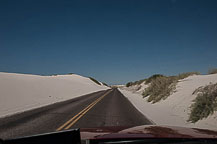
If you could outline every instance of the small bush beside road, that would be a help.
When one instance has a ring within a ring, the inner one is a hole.
[[[195,90],[193,94],[197,93],[197,97],[196,98],[191,106],[191,111],[190,115],[189,120],[190,121],[194,123],[201,119],[206,118],[210,115],[212,115],[217,109],[217,83],[215,84],[211,84],[207,86],[203,87],[201,87]]]

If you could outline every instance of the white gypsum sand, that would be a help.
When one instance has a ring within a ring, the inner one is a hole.
[[[79,96],[98,91],[109,89],[106,86],[97,84],[88,78],[74,74],[67,75],[47,76],[32,75],[26,74],[4,73],[0,72],[0,117],[3,117],[28,110],[44,106],[58,102],[68,100]]]
[[[147,102],[147,97],[142,99],[142,95],[138,93],[133,92],[126,88],[121,88],[120,90],[133,104],[136,108],[155,123],[161,125],[166,125],[179,126],[190,127],[205,128],[217,130],[217,112],[207,118],[202,119],[195,123],[191,123],[187,121],[189,117],[190,109],[192,102],[196,97],[197,96],[196,94],[192,94],[197,88],[208,85],[212,83],[217,83],[217,74],[214,74],[210,75],[196,75],[190,76],[178,82],[176,88],[176,92],[172,94],[166,99],[161,101],[154,104]]]

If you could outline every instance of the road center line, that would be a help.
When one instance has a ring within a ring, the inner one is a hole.
[[[57,129],[55,130],[57,131],[61,131],[59,130],[66,129],[64,130],[68,129],[73,125],[83,116],[93,107],[101,100],[112,91],[109,91],[107,92],[102,96],[100,97],[90,104],[85,108],[69,120],[62,125]]]

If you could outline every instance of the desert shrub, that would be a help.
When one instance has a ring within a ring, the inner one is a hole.
[[[146,79],[145,83],[147,84],[151,82],[153,81],[151,80],[154,80],[159,77],[164,77],[164,76],[160,74],[157,74],[153,75],[147,79]]]
[[[50,76],[58,76],[58,74],[53,74]]]
[[[162,99],[166,99],[171,93],[175,88],[175,86],[176,78],[172,77],[160,76],[156,76],[158,77],[153,78],[149,87],[145,89],[145,91],[143,93],[143,97],[145,97],[149,96],[148,98],[148,102],[152,102],[155,103],[161,100]]]
[[[128,82],[126,85],[126,87],[129,87],[135,85],[139,85],[143,83],[146,79],[141,79],[143,80],[139,80],[134,82]]]
[[[210,85],[203,87],[201,87],[196,90],[192,93],[197,93],[197,96],[195,100],[193,101],[194,103],[190,106],[191,110],[191,111],[188,122],[189,121],[190,121],[194,123],[201,119],[206,118],[210,115],[214,113],[217,109],[217,84],[210,84]]]
[[[103,85],[108,86],[106,83],[102,82]]]
[[[139,85],[143,83],[143,82],[147,80],[148,79],[141,79],[143,80],[136,81],[135,84]]]
[[[187,73],[182,73],[177,76],[177,79],[183,79],[189,76],[194,75],[199,75],[201,73],[197,72],[185,72]]]
[[[213,69],[210,69],[208,72],[208,74],[217,74],[217,68]]]
[[[88,78],[90,79],[96,83],[96,84],[101,85],[97,80],[91,77]]]
[[[73,75],[75,73],[68,73],[68,75]]]
[[[126,87],[128,87],[132,86],[133,83],[132,82],[128,82],[126,85]]]
[[[143,86],[139,85],[138,86],[135,90],[137,91],[141,89],[142,87]]]
[[[149,96],[147,100],[149,101],[147,102],[151,102],[155,103],[161,100],[161,99],[165,99],[175,90],[178,80],[183,79],[191,75],[198,74],[200,74],[197,72],[188,72],[186,73],[182,73],[177,76],[167,76],[169,77],[160,74],[156,74],[150,77],[145,81],[147,83],[145,84],[150,84],[148,88],[147,87],[143,93],[143,97],[145,97]]]

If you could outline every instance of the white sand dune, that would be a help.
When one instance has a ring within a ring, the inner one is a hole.
[[[88,78],[74,74],[70,75],[45,76],[33,75],[26,74],[4,73],[0,72],[0,117],[3,117],[28,110],[40,107],[54,103],[74,98],[89,93],[108,89],[108,87],[102,85],[98,85],[94,82]]]
[[[187,121],[189,117],[190,110],[190,106],[197,95],[196,94],[192,94],[197,88],[201,86],[205,86],[211,83],[217,83],[217,74],[214,74],[210,75],[198,75],[190,76],[184,79],[179,81],[176,87],[176,92],[169,96],[166,100],[162,100],[159,102],[154,104],[146,102],[147,98],[143,99],[140,91],[138,92],[135,91],[135,88],[128,88],[124,87],[119,90],[133,103],[135,107],[156,124],[177,126],[192,127],[205,128],[217,130],[217,112],[207,118],[205,118],[201,120],[194,124]],[[148,86],[147,85],[142,87],[144,88]]]

